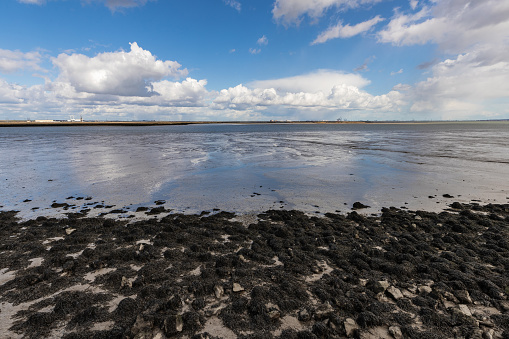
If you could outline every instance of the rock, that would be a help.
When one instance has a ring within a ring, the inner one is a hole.
[[[132,281],[124,276],[122,276],[121,284],[121,288],[128,287],[128,288],[132,288]]]
[[[310,314],[307,310],[308,309],[303,309],[299,311],[298,316],[298,320],[303,322],[308,321],[311,319],[311,315]]]
[[[67,235],[69,235],[76,231],[76,229],[71,228],[67,228],[65,231]]]
[[[353,204],[353,208],[352,208],[353,210],[360,209],[369,208],[370,206],[365,205],[359,202],[354,202]]]
[[[182,316],[179,314],[176,315],[172,315],[168,317],[164,320],[164,327],[165,335],[167,336],[171,336],[183,331],[183,323]]]
[[[463,304],[460,304],[459,307],[460,312],[464,314],[464,315],[471,316],[472,316],[472,314],[470,310],[467,305]]]
[[[389,329],[389,333],[396,339],[402,339],[403,337],[403,335],[401,331],[400,327],[396,326],[390,326]]]
[[[482,334],[482,338],[485,339],[493,339],[495,331],[492,329],[485,329]]]
[[[382,280],[377,282],[379,283],[379,284],[385,291],[390,285],[390,283],[388,281]]]
[[[392,298],[396,300],[400,299],[404,297],[400,290],[397,288],[393,286],[389,286],[386,291]]]
[[[455,296],[461,303],[466,304],[472,304],[472,300],[470,296],[468,291],[464,290],[458,290],[460,291],[455,291],[453,292]]]
[[[276,310],[272,310],[268,312],[269,317],[273,320],[279,319],[280,317],[280,312]]]
[[[233,283],[233,292],[240,292],[245,290],[241,285],[237,283]]]
[[[348,337],[352,337],[356,332],[359,328],[359,327],[355,321],[355,320],[351,318],[347,318],[346,320],[345,318],[344,325],[346,334]]]
[[[359,279],[359,285],[365,287],[368,282],[368,280],[366,279]]]
[[[152,338],[153,325],[153,321],[145,320],[142,315],[138,315],[134,324],[131,328],[131,333],[135,336],[133,337],[137,339],[146,338]]]
[[[424,293],[428,294],[432,292],[432,288],[428,286],[424,285],[420,286],[416,289],[420,292],[418,293]]]
[[[217,299],[219,299],[223,296],[224,292],[224,290],[222,286],[220,285],[215,285],[214,288],[214,293]],[[234,293],[235,291],[235,283],[234,285]]]
[[[509,301],[507,300],[502,300],[504,301],[500,301],[500,304],[502,308],[505,312],[508,312],[509,310]]]
[[[422,220],[422,217],[418,215],[416,215],[414,219],[417,220]]]

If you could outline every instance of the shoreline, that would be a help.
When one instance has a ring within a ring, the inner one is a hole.
[[[509,204],[463,204],[453,201],[448,210],[441,213],[384,208],[379,216],[361,215],[362,210],[313,216],[294,210],[269,210],[250,220],[238,220],[234,213],[219,210],[190,215],[171,212],[162,206],[141,209],[148,219],[129,222],[125,219],[98,217],[88,218],[85,213],[70,213],[64,218],[40,217],[20,222],[14,212],[0,212],[0,285],[2,289],[0,300],[0,337],[129,338],[154,337],[233,338],[242,336],[292,338],[302,337],[421,338],[483,337],[498,338],[509,335],[509,216]]]
[[[499,123],[508,123],[509,120],[476,120],[454,121],[82,121],[24,121],[0,120],[0,127],[46,127],[79,126],[155,126],[178,125],[195,125],[218,124],[286,124],[286,125],[297,124],[350,125],[348,124],[392,125],[390,124],[401,125],[410,124],[417,125],[440,124]]]

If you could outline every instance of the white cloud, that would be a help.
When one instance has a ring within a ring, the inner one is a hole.
[[[107,7],[113,12],[119,9],[127,8],[131,8],[136,7],[143,6],[150,0],[81,0],[88,3],[95,2],[103,3]]]
[[[69,82],[77,91],[98,94],[106,94],[126,96],[147,96],[155,94],[152,85],[153,81],[158,81],[166,77],[182,77],[188,74],[187,69],[180,69],[181,65],[174,61],[165,61],[157,60],[149,51],[141,49],[135,41],[131,46],[131,52],[121,52],[102,53],[92,58],[81,54],[60,54],[57,58],[53,58],[53,62],[61,71],[58,81]]]
[[[325,31],[320,34],[311,44],[312,45],[323,43],[329,40],[337,38],[349,38],[362,33],[368,31],[375,25],[384,19],[378,15],[374,18],[364,22],[362,22],[353,26],[347,25],[343,26],[340,22],[335,26],[331,27]]]
[[[107,7],[113,12],[119,9],[136,7],[143,6],[149,1],[155,1],[153,0],[82,0],[83,3],[87,3],[89,4],[93,2],[99,3],[103,3]],[[28,4],[42,5],[46,3],[46,0],[18,0],[18,2]],[[234,0],[230,0],[228,1],[235,2]],[[224,0],[227,1],[229,0]]]
[[[41,5],[45,3],[45,0],[18,0],[18,2],[28,4],[34,4]]]
[[[38,65],[41,61],[41,56],[39,52],[32,52],[24,53],[19,51],[15,51],[0,49],[0,73],[10,73],[15,72],[19,70],[24,70],[29,69],[41,71],[43,69]]]
[[[410,14],[397,11],[385,29],[379,33],[379,41],[401,46],[435,43],[442,52],[449,54],[448,59],[440,61],[436,59],[419,65],[416,68],[429,70],[431,74],[427,79],[416,84],[406,93],[408,100],[412,102],[411,111],[416,112],[436,114],[436,118],[460,118],[479,117],[483,115],[493,116],[494,112],[490,112],[486,107],[496,107],[498,102],[509,100],[509,41],[507,33],[509,29],[509,2],[497,0],[471,1],[460,0],[450,0],[446,1],[430,1],[426,7],[424,2],[411,2],[410,7],[414,9],[421,5],[418,11]]]
[[[393,72],[389,73],[391,74],[391,76],[398,74],[402,74],[403,73],[403,69],[398,70],[400,71]]]
[[[240,12],[241,10],[241,4],[236,0],[223,0],[224,3],[231,7]]]
[[[420,1],[416,0],[410,0],[410,6],[414,11],[418,5],[418,2]]]
[[[379,41],[398,45],[410,45],[430,43],[437,43],[445,51],[451,53],[462,53],[466,49],[478,44],[494,44],[507,43],[507,33],[509,29],[509,2],[497,0],[469,1],[460,0],[451,0],[447,1],[436,1],[433,7],[423,7],[419,12],[411,14],[396,13],[385,30],[379,32]]]
[[[20,94],[23,90],[23,87],[19,86],[20,85],[10,84],[8,83],[4,80],[0,78],[0,104],[11,103],[21,103],[22,99],[20,98]]]
[[[399,92],[393,91],[384,95],[374,96],[358,88],[368,84],[369,81],[356,74],[347,74],[340,72],[323,70],[312,73],[293,77],[251,82],[248,87],[241,85],[221,90],[218,96],[213,101],[212,107],[216,109],[223,109],[246,110],[255,108],[262,109],[270,107],[271,110],[280,110],[285,107],[295,110],[305,110],[298,115],[304,117],[308,109],[325,111],[348,110],[371,110],[390,111],[398,110],[403,103]],[[312,113],[308,110],[308,119]]]
[[[267,45],[268,43],[268,39],[264,34],[262,37],[257,40],[257,44],[260,45]]]
[[[432,67],[432,76],[425,80],[414,85],[410,92],[411,99],[413,103],[411,110],[417,112],[434,111],[443,113],[445,117],[450,117],[451,111],[464,116],[479,114],[482,107],[501,98],[509,98],[509,59],[501,56],[509,54],[509,47],[500,45],[496,50],[492,47],[461,54],[455,58],[445,60]]]
[[[261,49],[251,48],[249,48],[249,53],[254,55],[257,54],[261,53]]]
[[[316,19],[320,17],[329,9],[335,7],[340,10],[357,7],[364,4],[372,4],[382,1],[380,0],[275,0],[272,12],[274,19],[281,22],[286,25],[301,23],[302,17],[306,15],[313,19]]]
[[[205,87],[208,81],[204,80],[197,80],[190,78],[188,78],[181,82],[173,82],[166,80],[152,83],[154,91],[160,95],[150,97],[134,99],[136,100],[141,99],[144,103],[161,105],[162,106],[179,106],[183,107],[200,106],[205,106],[204,99],[209,93]],[[121,98],[122,100],[126,100],[126,98]]]
[[[302,75],[278,79],[254,81],[247,85],[251,88],[255,88],[268,89],[273,88],[278,91],[289,92],[301,92],[314,93],[319,92],[327,93],[336,85],[344,84],[356,87],[361,88],[369,84],[370,81],[357,74],[346,73],[332,70],[319,70],[314,72]]]

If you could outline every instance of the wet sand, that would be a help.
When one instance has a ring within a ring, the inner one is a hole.
[[[322,216],[311,216],[300,211],[272,210],[249,217],[219,210],[192,215],[173,213],[163,203],[153,207],[139,208],[137,213],[146,215],[141,221],[117,217],[124,211],[111,210],[108,214],[89,218],[86,211],[70,213],[64,218],[39,217],[31,220],[17,220],[15,212],[0,212],[0,338],[163,338],[167,337],[208,338],[343,338],[505,338],[509,336],[509,204],[487,205],[452,203],[448,211],[442,213],[385,208],[376,216],[363,215],[362,203],[354,206],[359,209],[344,214],[328,213]]]

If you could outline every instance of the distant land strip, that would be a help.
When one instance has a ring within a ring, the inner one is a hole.
[[[69,126],[142,126],[175,125],[208,124],[426,124],[449,123],[468,123],[491,122],[505,122],[509,121],[508,119],[502,119],[498,120],[477,120],[455,121],[448,120],[430,121],[281,121],[277,120],[265,121],[57,121],[43,120],[45,121],[5,120],[0,120],[0,127],[39,127],[44,126],[48,127]]]

